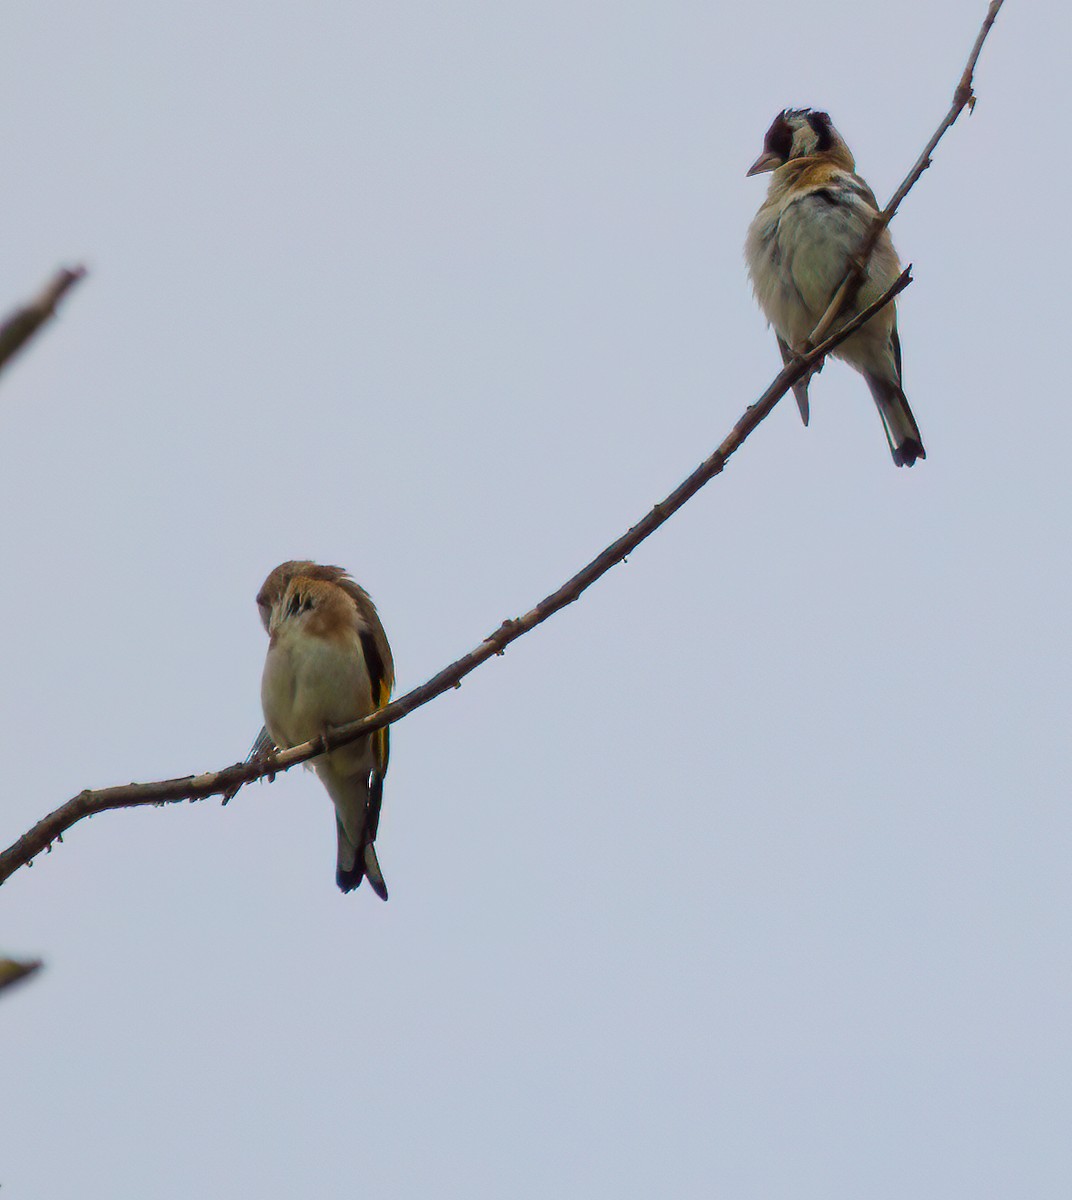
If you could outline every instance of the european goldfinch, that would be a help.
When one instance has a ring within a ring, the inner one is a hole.
[[[330,729],[365,717],[388,703],[393,685],[393,662],[387,638],[370,597],[343,569],[303,560],[282,563],[269,574],[257,597],[261,618],[271,638],[262,677],[261,699],[267,730],[276,747],[287,748],[312,740]],[[367,737],[316,758],[310,763],[335,805],[338,841],[337,884],[344,893],[355,889],[366,875],[375,893],[386,901],[388,893],[374,848],[389,754],[389,730],[384,728]]]
[[[772,172],[767,197],[750,226],[744,252],[757,301],[775,331],[784,362],[805,344],[844,278],[880,206],[870,188],[855,172],[854,157],[824,111],[783,109],[765,135],[763,151],[746,175]],[[880,414],[893,458],[897,466],[910,466],[925,456],[920,433],[902,388],[901,355],[893,302],[832,352],[863,374]],[[841,319],[846,321],[879,297],[897,279],[901,268],[888,231],[884,229],[870,258],[862,284]],[[793,387],[805,426],[809,419],[807,378]]]

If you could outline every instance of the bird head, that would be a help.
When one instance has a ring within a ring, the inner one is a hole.
[[[763,150],[746,174],[750,176],[776,170],[792,160],[826,156],[848,170],[855,170],[854,159],[846,144],[834,127],[827,112],[805,109],[785,109],[776,116],[765,136]]]

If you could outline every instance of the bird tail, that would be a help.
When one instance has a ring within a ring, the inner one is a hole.
[[[378,860],[375,850],[374,844],[371,840],[366,842],[363,850],[364,870],[370,886],[380,899],[386,901],[388,897],[387,887]]]
[[[335,807],[337,827],[337,885],[344,893],[356,889],[366,875],[373,891],[383,900],[387,900],[387,889],[374,848],[382,796],[383,777],[377,772],[342,770],[329,760],[321,759],[316,766],[317,774],[326,787]]]
[[[337,818],[338,852],[336,882],[342,892],[350,892],[359,886],[363,878],[367,877],[370,887],[385,902],[388,897],[387,887],[376,854],[373,841],[368,838],[367,832],[363,834],[363,844],[359,850],[347,832],[342,821]]]
[[[804,427],[809,425],[809,404],[808,385],[812,376],[821,370],[821,361],[813,370],[792,385],[792,389]],[[788,366],[792,363],[794,356],[787,343],[778,335],[777,340],[784,366]]]
[[[807,383],[799,381],[792,385],[792,389],[796,400],[802,421],[805,427],[809,424],[809,400]]]
[[[926,458],[919,429],[903,391],[896,382],[865,372],[865,377],[880,415],[895,464],[899,466],[912,466],[917,460]]]

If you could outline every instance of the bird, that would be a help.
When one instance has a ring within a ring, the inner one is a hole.
[[[855,170],[855,158],[825,112],[804,108],[781,110],[766,133],[762,152],[747,172],[747,176],[771,172],[767,196],[747,230],[745,257],[756,300],[775,331],[784,364],[802,350],[847,274],[880,207],[872,191]],[[918,427],[902,387],[901,349],[892,301],[831,353],[862,373],[877,407],[896,466],[910,466],[926,456]],[[854,300],[844,311],[834,331],[884,293],[900,275],[900,264],[887,228],[882,229]],[[804,425],[809,419],[807,376],[793,387]]]
[[[298,560],[284,562],[269,573],[257,596],[258,611],[270,639],[262,677],[261,696],[267,736],[281,750],[307,742],[336,727],[365,717],[388,704],[394,681],[393,659],[387,637],[370,596],[343,568]],[[389,732],[386,726],[361,739],[314,758],[309,764],[325,787],[335,807],[337,830],[337,885],[344,894],[356,889],[364,878],[383,901],[389,896],[375,849],[384,782],[389,760]]]

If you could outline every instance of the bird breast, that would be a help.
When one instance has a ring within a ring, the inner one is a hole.
[[[790,345],[801,345],[811,333],[847,271],[850,257],[859,245],[861,230],[853,212],[821,192],[812,192],[788,203],[763,206],[750,228],[745,250],[757,300],[771,324]]]
[[[267,655],[262,682],[262,700],[267,726],[277,745],[288,746],[299,744],[319,736],[327,726],[336,726],[361,718],[373,711],[372,686],[355,629],[349,636],[320,637],[314,636],[287,622],[276,631]]]

